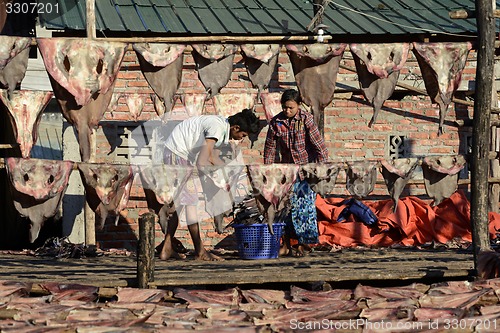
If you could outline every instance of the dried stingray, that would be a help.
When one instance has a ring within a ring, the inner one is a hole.
[[[292,45],[292,44],[286,45],[287,50],[292,66],[298,88],[302,96],[304,103],[311,107],[315,122],[319,126],[321,132],[323,127],[323,110],[333,100],[337,75],[339,70],[340,63],[342,56],[347,44],[317,44]]]
[[[346,175],[347,176],[346,187],[350,194],[359,199],[363,198],[373,191],[376,182],[377,174],[377,168],[376,170],[377,161],[370,161],[361,161],[347,162],[348,168]]]
[[[139,121],[138,120],[143,110],[146,103],[146,98],[149,97],[147,94],[132,93],[125,93],[121,95],[125,98],[125,101],[128,107],[131,118],[135,121]]]
[[[296,179],[299,165],[293,164],[254,164],[247,167],[251,185],[252,186],[258,209],[266,219],[270,233],[275,234],[272,225],[279,214],[282,211],[289,205],[291,189]]]
[[[303,172],[305,176],[305,179],[311,187],[312,190],[318,194],[323,197],[327,194],[331,193],[334,189],[336,180],[339,172],[342,166],[341,163],[326,162],[324,163],[307,163],[300,166],[299,173]]]
[[[409,180],[410,180],[412,176],[414,171],[419,164],[419,158],[400,158],[398,159],[393,159],[389,161],[384,159],[380,160],[382,167],[382,174],[389,192],[394,203],[394,213],[397,209],[398,202],[400,196]]]
[[[62,198],[67,188],[68,182],[73,166],[73,162],[68,161],[33,159],[35,158],[14,158],[10,157],[6,159],[6,165],[11,185],[12,194],[15,208],[21,215],[30,219],[30,224],[29,241],[32,243],[38,238],[40,230],[46,220],[56,214]]]
[[[193,50],[192,54],[197,68],[199,78],[204,86],[208,94],[207,98],[211,98],[220,92],[220,91],[230,80],[233,68],[234,55],[237,50],[236,46],[232,44],[192,44]]]
[[[430,198],[434,199],[433,206],[439,205],[443,200],[450,197],[458,188],[458,173],[462,170],[466,163],[465,158],[461,155],[447,155],[443,156],[431,156],[423,159],[422,166],[425,188],[427,193]]]
[[[10,95],[17,88],[25,76],[28,65],[29,53],[31,41],[31,37],[22,37],[0,36],[0,88],[4,89],[8,89]]]
[[[82,161],[90,161],[91,151],[92,130],[98,127],[98,123],[102,118],[112,98],[116,77],[118,73],[127,47],[127,43],[96,41],[74,38],[37,38],[37,43],[47,70],[54,94],[57,99],[63,115],[66,120],[76,128]]]
[[[228,117],[242,111],[244,109],[249,109],[253,110],[255,101],[255,93],[248,92],[246,93],[222,93],[217,95],[213,97],[213,104],[217,114],[226,117]]]
[[[0,90],[0,99],[6,107],[9,112],[15,135],[21,151],[22,157],[28,158],[32,149],[38,138],[38,130],[44,108],[45,109],[53,95],[51,91],[20,90],[12,92],[9,98],[7,90]]]
[[[179,44],[155,43],[135,43],[133,46],[140,64],[141,70],[149,84],[160,100],[154,100],[156,113],[162,118],[165,113],[169,114],[175,102],[175,94],[180,86],[182,77],[183,59],[183,52],[187,45]],[[159,106],[160,102],[163,102],[164,107]]]
[[[241,46],[242,54],[249,77],[254,87],[258,87],[258,94],[257,99],[259,99],[261,92],[268,87],[269,83],[274,72],[277,64],[280,47],[280,44],[243,44]]]
[[[128,202],[134,176],[130,165],[124,165],[101,163],[79,163],[78,167],[85,189],[85,193],[86,199],[90,207],[100,218],[96,223],[97,230],[102,230],[109,214],[116,216],[114,225],[117,225],[121,211],[126,209]]]
[[[472,47],[471,42],[458,43],[454,42],[444,43],[421,43],[413,42],[413,51],[417,59],[423,78],[426,89],[433,103],[439,104],[439,127],[438,134],[442,134],[444,122],[447,113],[448,107],[451,102],[454,93],[457,89],[461,81],[462,72],[466,64],[468,54]]]
[[[185,108],[186,112],[189,117],[201,115],[203,110],[206,99],[207,93],[185,93],[180,96],[181,101]]]
[[[354,59],[361,89],[366,99],[372,104],[374,112],[372,118],[369,123],[370,128],[376,120],[379,111],[385,102],[393,93],[396,87],[400,72],[406,62],[409,51],[409,43],[392,43],[370,44],[360,43],[362,44],[350,44],[350,49]]]
[[[177,202],[180,191],[192,173],[193,167],[162,164],[157,165],[148,165],[138,167],[138,171],[145,194],[148,208],[156,213],[159,217],[159,222],[163,232],[166,233],[169,218],[174,214],[176,207],[175,203]]]
[[[260,96],[260,100],[262,104],[267,122],[271,121],[273,117],[280,113],[282,111],[281,98],[282,92],[263,92]]]

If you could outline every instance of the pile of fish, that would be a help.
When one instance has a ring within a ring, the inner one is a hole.
[[[260,212],[257,206],[256,199],[248,195],[246,198],[236,205],[233,212],[234,216],[234,220],[227,226],[229,227],[235,224],[242,224],[247,225],[263,223],[264,217]]]
[[[98,252],[96,246],[89,246],[81,244],[75,244],[70,242],[67,237],[51,237],[45,241],[43,245],[35,250],[34,253],[35,256],[53,257],[58,259],[63,258],[72,258],[93,257],[100,256],[104,254],[102,252]]]
[[[70,284],[44,283],[35,288],[31,283],[0,281],[0,292],[2,299],[0,330],[4,332],[62,332],[157,332],[199,330],[206,332],[272,332],[317,331],[320,323],[323,330],[328,331],[349,327],[349,332],[412,332],[449,331],[455,324],[460,326],[459,332],[496,332],[500,323],[500,278],[473,282],[461,281],[442,282],[430,285],[415,283],[406,286],[378,288],[359,284],[353,289],[337,289],[314,291],[292,286],[287,290],[233,288],[219,291],[178,288],[174,290],[119,288],[114,296],[107,296],[107,302],[99,301],[99,291],[98,287]],[[412,328],[405,331],[401,327]]]

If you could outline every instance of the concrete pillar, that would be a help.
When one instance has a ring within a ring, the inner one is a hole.
[[[69,179],[69,184],[62,203],[63,207],[63,236],[68,236],[68,240],[75,244],[85,243],[85,222],[84,211],[83,209],[85,204],[84,187],[78,170],[73,170],[73,171]],[[62,141],[63,151],[63,160],[81,161],[78,142],[74,127],[66,121],[63,121],[63,137]]]

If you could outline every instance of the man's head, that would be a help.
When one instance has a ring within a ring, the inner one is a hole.
[[[234,140],[240,140],[246,137],[250,134],[254,134],[258,132],[259,128],[259,119],[252,110],[248,109],[244,109],[244,110],[227,118],[230,125],[230,138]]]
[[[301,95],[300,95],[299,91],[292,89],[288,89],[283,92],[281,99],[281,103],[283,111],[288,118],[290,118],[294,117],[297,113],[299,109],[300,104],[302,101]]]

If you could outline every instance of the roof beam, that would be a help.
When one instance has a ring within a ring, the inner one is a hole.
[[[461,10],[457,10],[449,12],[449,17],[452,19],[469,19],[476,18],[476,11],[474,10],[460,9]],[[493,13],[493,17],[498,18],[500,18],[500,10],[494,10]]]
[[[217,42],[226,43],[231,42],[239,43],[264,42],[273,42],[286,44],[290,42],[299,41],[317,42],[319,35],[301,36],[257,36],[253,35],[249,36],[214,36],[206,35],[208,36],[172,37],[95,37],[95,39],[111,42],[140,43],[150,42],[151,43],[159,43],[163,42],[168,43],[181,43]],[[322,35],[322,40],[326,41],[333,37],[329,35]]]

